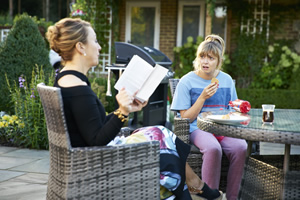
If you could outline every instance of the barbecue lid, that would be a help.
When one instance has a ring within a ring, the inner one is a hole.
[[[122,63],[126,64],[129,62],[133,55],[137,55],[144,59],[145,60],[153,66],[155,66],[156,63],[165,67],[168,67],[172,65],[172,62],[165,54],[158,50],[152,47],[146,46],[134,45],[129,43],[121,42],[115,42],[116,59],[116,63]]]

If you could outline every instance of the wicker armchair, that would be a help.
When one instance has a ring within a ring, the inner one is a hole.
[[[178,137],[186,143],[191,144],[191,152],[187,160],[187,161],[191,167],[199,177],[201,177],[202,159],[202,154],[198,148],[190,142],[189,137],[189,120],[190,119],[177,117],[175,113],[174,122],[174,130],[173,130],[176,136]],[[225,154],[223,154],[222,161],[221,176],[219,189],[223,191],[226,191],[227,178],[227,174],[229,165],[229,162]],[[172,97],[173,97],[176,87],[180,79],[169,79],[170,88]]]
[[[50,166],[47,190],[47,199],[117,199],[159,199],[159,193],[160,189],[159,184],[159,142],[155,141],[117,146],[88,147],[80,148],[73,148],[70,144],[69,136],[64,117],[63,104],[60,89],[42,84],[38,84],[37,88],[41,99],[45,114],[48,133],[50,157]]]

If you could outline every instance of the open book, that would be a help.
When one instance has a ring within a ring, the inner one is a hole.
[[[142,102],[147,101],[153,93],[162,80],[166,75],[168,71],[166,68],[157,64],[154,67],[137,55],[134,55],[130,61],[119,79],[115,85],[115,89],[119,90],[123,88],[131,95],[138,91],[135,98]]]

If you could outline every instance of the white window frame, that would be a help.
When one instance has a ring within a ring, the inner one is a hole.
[[[180,0],[178,6],[178,16],[177,41],[177,46],[182,46],[182,36],[183,18],[183,7],[187,5],[201,6],[200,7],[199,23],[198,28],[198,35],[204,37],[205,29],[205,1],[201,0],[196,1],[188,0],[190,1]]]
[[[131,41],[131,13],[132,7],[154,7],[155,9],[155,16],[154,35],[154,48],[159,49],[160,23],[160,2],[158,1],[143,1],[145,2],[137,1],[129,1],[131,2],[126,2],[126,21],[125,36],[125,40],[126,42]]]
[[[1,38],[0,37],[0,42],[4,42],[4,41],[7,37],[9,33],[10,29],[0,29],[1,30],[0,34]]]

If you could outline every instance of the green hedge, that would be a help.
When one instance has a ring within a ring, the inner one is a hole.
[[[237,91],[239,99],[241,99],[246,100],[250,102],[252,108],[261,108],[262,103],[263,104],[275,104],[277,109],[278,108],[295,109],[300,109],[300,91],[298,90],[289,90],[279,89],[275,90],[261,89],[247,89],[237,88]]]

